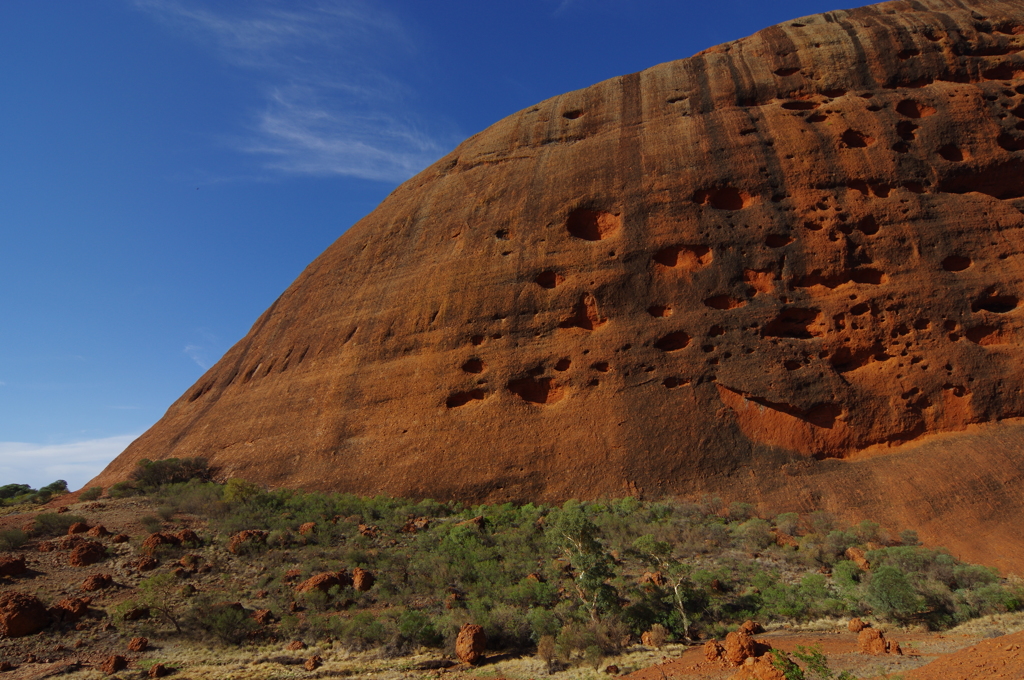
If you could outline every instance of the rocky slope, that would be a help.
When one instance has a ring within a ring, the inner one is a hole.
[[[962,557],[1024,570],[1022,425],[998,421],[1024,416],[1020,297],[1024,292],[1024,7],[1018,2],[897,1],[802,18],[696,55],[551,99],[499,121],[402,186],[316,259],[228,353],[90,485],[108,485],[125,477],[140,458],[205,455],[227,475],[271,485],[485,500],[709,493],[759,502],[771,511],[820,507],[918,528],[924,539],[950,544]]]

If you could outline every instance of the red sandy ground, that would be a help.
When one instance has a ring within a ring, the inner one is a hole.
[[[861,678],[901,675],[906,680],[946,680],[982,677],[1024,679],[1024,655],[1019,654],[1019,645],[1024,639],[1024,633],[990,639],[959,652],[955,651],[977,640],[976,636],[929,633],[890,634],[886,636],[900,643],[904,651],[904,656],[872,656],[857,652],[857,634],[848,632],[800,633],[775,631],[754,637],[784,651],[793,652],[798,646],[819,648],[828,658],[832,669],[837,672],[845,670]],[[719,662],[706,662],[703,647],[693,647],[678,657],[624,676],[630,680],[726,680],[739,670]],[[980,675],[972,669],[981,664],[993,668],[1004,663],[1005,652],[995,652],[1013,644],[1018,644],[1016,665],[1008,665],[1004,675]],[[968,669],[960,675],[946,671],[946,667]],[[977,648],[985,648],[973,656],[960,660],[962,656]]]

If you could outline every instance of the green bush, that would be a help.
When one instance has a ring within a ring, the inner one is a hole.
[[[187,482],[193,479],[208,481],[212,478],[212,472],[206,459],[201,457],[192,458],[170,458],[153,461],[148,459],[143,459],[138,462],[137,466],[129,475],[130,479],[136,482],[143,488],[155,489],[164,485]]]
[[[97,487],[91,487],[81,492],[79,498],[83,501],[94,501],[101,497],[103,491],[103,487]]]
[[[27,534],[22,529],[13,528],[0,531],[0,550],[14,550],[20,547],[26,543],[28,539]]]
[[[427,614],[416,610],[408,610],[399,615],[397,624],[399,633],[406,639],[416,644],[428,647],[439,647],[443,642],[443,638],[435,628],[431,619]]]
[[[117,482],[108,489],[108,495],[114,499],[118,499],[138,495],[139,491],[134,484],[126,481]]]
[[[84,517],[68,513],[41,513],[34,518],[34,524],[33,533],[42,537],[66,535],[69,528],[72,524],[85,521]]]
[[[917,592],[904,572],[894,565],[883,565],[873,570],[867,583],[866,600],[879,616],[900,621],[906,621],[922,610],[924,604],[923,599]]]
[[[257,629],[258,625],[249,613],[239,605],[231,604],[220,604],[211,606],[200,606],[195,612],[195,622],[201,630],[211,634],[225,644],[239,644]]]

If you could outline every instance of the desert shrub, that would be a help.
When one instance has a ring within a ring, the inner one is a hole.
[[[955,581],[957,589],[971,589],[991,584],[997,582],[999,578],[998,574],[994,569],[980,565],[968,564],[961,564],[953,567],[953,577]]]
[[[213,635],[222,642],[226,644],[239,644],[255,631],[258,625],[248,612],[240,606],[229,604],[211,605],[204,603],[193,609],[193,622],[200,630]]]
[[[550,638],[553,643],[554,638],[560,630],[561,626],[561,622],[555,613],[550,609],[539,607],[533,607],[528,612],[526,617],[530,627],[532,640],[539,643],[539,641],[545,638]]]
[[[809,523],[812,531],[823,536],[827,535],[832,531],[838,529],[838,523],[836,518],[830,513],[823,511],[815,511],[809,515]]]
[[[13,483],[0,486],[0,500],[11,500],[21,496],[31,495],[35,493],[35,491],[30,485]]]
[[[240,478],[230,478],[223,487],[223,500],[230,503],[243,503],[259,495],[263,491],[260,487],[254,483]]]
[[[729,504],[728,513],[728,518],[733,521],[744,521],[753,518],[756,514],[756,509],[753,504],[742,502],[733,502]]]
[[[108,495],[113,499],[117,499],[124,498],[136,495],[140,493],[137,487],[129,481],[122,481],[114,484],[107,491]]]
[[[0,487],[0,505],[14,505],[26,503],[35,504],[40,504],[48,502],[54,496],[63,494],[68,492],[67,482],[63,480],[58,480],[37,490],[25,484],[7,484]]]
[[[163,527],[163,522],[159,517],[152,515],[145,515],[138,520],[149,533],[155,533],[160,531]]]
[[[82,492],[79,497],[81,501],[93,501],[99,499],[103,492],[103,487],[97,487],[90,487]]]
[[[886,618],[902,621],[907,621],[922,609],[924,602],[902,570],[892,564],[885,564],[873,570],[867,583],[866,600],[876,613]]]
[[[876,542],[883,542],[886,537],[884,532],[879,524],[865,519],[852,529],[856,536],[857,542],[861,543]]]
[[[860,586],[863,572],[855,562],[848,560],[842,560],[834,564],[832,571],[833,582],[839,590],[845,596],[850,597],[854,595]]]
[[[830,565],[834,564],[837,558],[842,557],[847,549],[858,544],[858,537],[853,531],[833,530],[826,535],[822,548],[825,562]]]
[[[388,634],[387,626],[368,611],[362,611],[355,614],[350,618],[332,617],[332,625],[333,631],[344,647],[352,651],[360,651],[373,648],[384,642]]]
[[[418,645],[429,647],[439,647],[443,642],[443,638],[438,632],[429,616],[421,611],[413,610],[407,610],[399,615],[397,622],[398,631],[404,638]]]
[[[770,523],[761,519],[749,519],[736,527],[735,531],[737,536],[744,548],[751,551],[759,551],[763,550],[775,542],[775,538],[770,532]]]
[[[67,534],[68,529],[72,524],[85,521],[84,517],[68,513],[41,513],[34,518],[34,524],[33,533],[40,536],[58,536]]]
[[[619,653],[628,637],[628,632],[622,622],[613,617],[609,617],[604,620],[583,622],[571,621],[564,625],[556,638],[556,651],[559,657],[565,660],[575,657],[584,657],[588,648],[595,647],[604,655],[611,655]]]
[[[774,525],[780,532],[791,535],[795,535],[799,527],[799,517],[798,513],[792,512],[787,513],[783,513],[777,516],[774,521]]]
[[[900,542],[905,546],[916,546],[920,545],[920,541],[917,532],[913,530],[904,530],[899,533]]]
[[[187,457],[185,458],[172,458],[156,460],[143,459],[139,461],[136,468],[130,473],[129,478],[143,488],[148,489],[153,489],[170,484],[187,482],[193,479],[207,481],[212,478],[212,472],[206,459],[201,457]]]
[[[14,550],[20,547],[26,543],[28,539],[27,534],[22,529],[13,528],[0,531],[0,550]]]

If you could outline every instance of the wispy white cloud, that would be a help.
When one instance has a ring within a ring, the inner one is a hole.
[[[388,75],[388,65],[413,57],[414,44],[398,21],[378,4],[371,5],[359,0],[265,0],[261,2],[227,4],[215,12],[194,0],[134,0],[136,5],[213,49],[225,62],[254,74],[264,94],[264,107],[248,112],[247,133],[237,135],[238,149],[265,157],[264,167],[280,172],[316,175],[341,175],[387,181],[404,180],[441,156],[444,149],[414,113],[409,101],[412,93],[399,79]]]
[[[182,350],[196,365],[205,370],[209,368],[224,351],[221,341],[217,335],[204,328],[195,328],[192,333],[193,338]]]
[[[99,472],[139,435],[132,434],[54,445],[47,445],[19,442],[0,442],[0,485],[11,483],[24,483],[36,488],[59,479],[64,479],[72,490],[80,488]]]
[[[183,352],[197,364],[201,368],[208,369],[210,365],[205,357],[205,352],[202,347],[190,344],[184,348]]]

